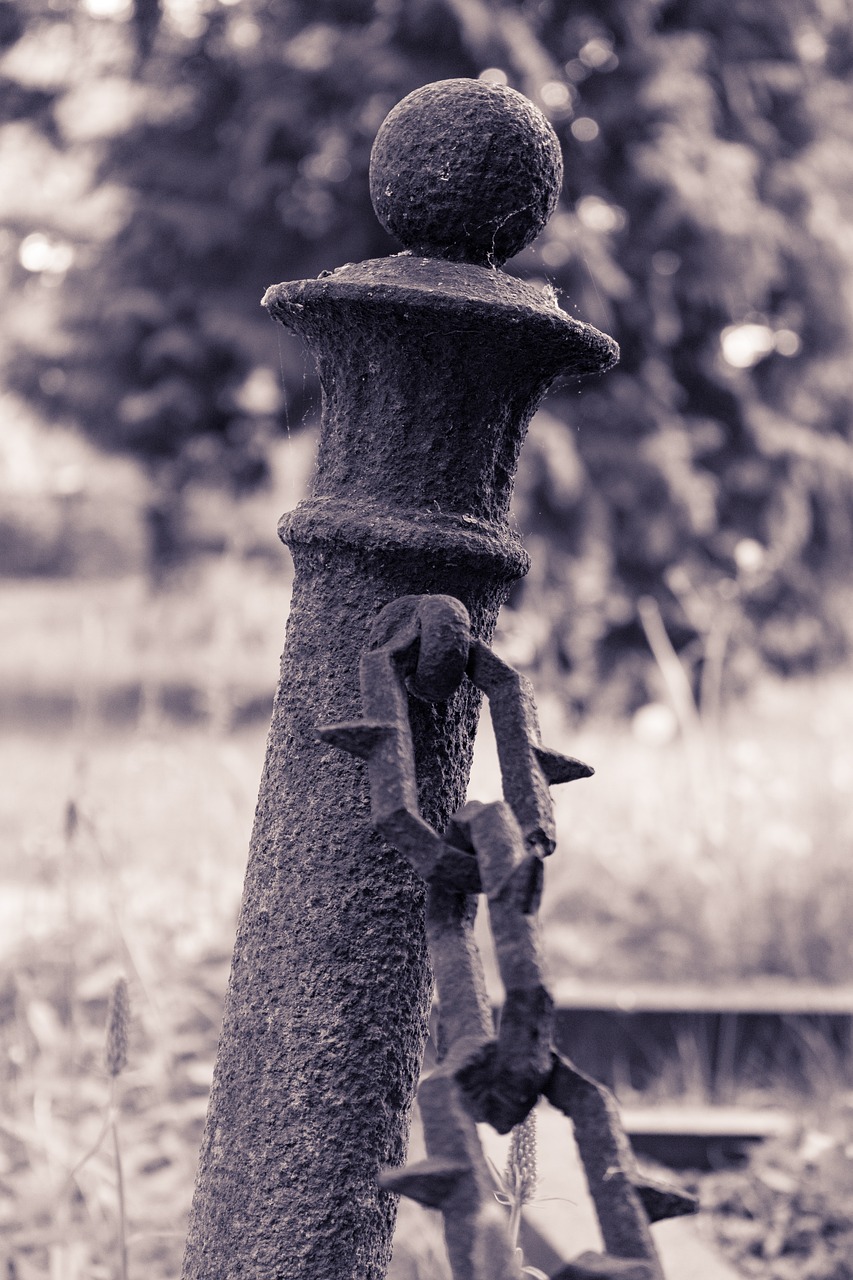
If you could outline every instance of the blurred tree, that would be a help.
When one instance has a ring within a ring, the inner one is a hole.
[[[527,520],[545,537],[546,583],[558,621],[545,641],[582,705],[599,685],[602,671],[643,642],[635,602],[645,593],[657,596],[674,640],[701,664],[732,627],[783,671],[839,656],[847,640],[838,588],[844,581],[853,538],[851,518],[851,241],[839,202],[849,198],[853,105],[850,89],[851,13],[847,4],[741,1],[723,8],[709,0],[586,4],[554,3],[540,33],[572,84],[566,112],[566,213],[554,219],[538,261],[585,315],[614,334],[623,346],[620,369],[565,403],[541,440],[541,458],[526,493]],[[635,690],[620,690],[620,701],[646,698],[644,675]]]
[[[0,66],[9,87],[0,151],[19,165],[21,196],[0,206],[13,285],[29,299],[11,339],[8,378],[52,416],[72,417],[104,447],[136,453],[159,477],[161,498],[151,517],[157,555],[166,559],[181,542],[182,494],[198,478],[240,491],[264,481],[269,445],[284,424],[298,428],[315,392],[296,347],[282,342],[256,305],[265,285],[394,250],[369,208],[366,173],[372,137],[390,105],[419,83],[460,74],[506,79],[542,105],[562,137],[568,167],[563,201],[546,234],[512,269],[553,281],[567,306],[615,335],[624,350],[621,368],[578,396],[570,387],[534,432],[517,503],[519,520],[539,546],[535,572],[513,601],[531,617],[548,609],[554,620],[527,649],[531,664],[555,667],[574,704],[586,707],[611,671],[622,672],[618,700],[635,703],[647,697],[647,669],[624,659],[644,645],[636,600],[656,595],[675,643],[697,667],[733,633],[785,671],[838,655],[847,642],[836,591],[851,550],[850,325],[853,266],[847,174],[853,161],[850,0],[657,0],[159,0],[8,0],[0,6],[0,36],[10,47]]]

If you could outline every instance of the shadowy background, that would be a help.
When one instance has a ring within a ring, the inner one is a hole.
[[[535,419],[522,455],[514,512],[534,562],[499,623],[500,652],[533,678],[548,743],[591,760],[597,776],[558,800],[561,844],[548,876],[544,932],[553,976],[626,984],[690,981],[721,990],[749,981],[843,986],[853,981],[851,680],[853,511],[853,8],[843,0],[0,0],[0,603],[0,831],[3,835],[0,968],[0,1235],[11,1278],[117,1275],[116,1223],[125,1225],[131,1275],[175,1276],[209,1080],[265,732],[287,611],[289,560],[274,536],[277,517],[300,499],[312,462],[320,394],[309,358],[258,305],[267,285],[397,251],[370,210],[366,172],[373,138],[388,109],[415,86],[462,75],[507,83],[529,95],[553,122],[564,150],[567,179],[549,228],[508,269],[556,288],[562,306],[617,338],[623,361],[603,378],[562,384]],[[727,1248],[775,1280],[787,1249],[792,1280],[842,1280],[850,1253],[849,1113],[802,1153],[796,1143],[766,1158],[763,1179],[714,1193],[732,1223]],[[134,1014],[129,1066],[120,1083],[128,1208],[117,1212],[115,1162],[97,1141],[108,1095],[101,1048],[108,993],[118,968],[129,976]],[[443,1275],[433,1233],[409,1218],[396,1278]],[[836,1105],[848,1065],[819,1038],[800,1046],[813,1071],[813,1096]],[[706,1048],[691,1041],[657,1090],[695,1099],[707,1086]],[[488,744],[478,754],[471,795],[488,800],[499,785]],[[756,1101],[756,1081],[731,1077],[730,1096]]]

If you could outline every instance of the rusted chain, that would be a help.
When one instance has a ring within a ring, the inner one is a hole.
[[[611,1093],[579,1071],[552,1048],[553,1003],[542,979],[537,919],[543,879],[543,860],[555,847],[554,813],[548,785],[592,775],[587,764],[543,748],[530,683],[472,635],[466,608],[453,596],[431,595],[398,598],[378,613],[360,663],[362,719],[318,728],[320,738],[367,761],[373,825],[410,863],[428,885],[427,935],[440,1003],[439,1064],[418,1089],[428,1157],[417,1165],[384,1170],[381,1185],[441,1210],[454,1280],[515,1280],[520,1274],[475,1126],[485,1120],[503,1134],[522,1122],[542,1095],[572,1120],[607,1254],[586,1254],[561,1269],[553,1280],[663,1280],[649,1228],[653,1221],[695,1210],[693,1199],[640,1178]],[[466,678],[489,697],[505,800],[491,804],[467,803],[453,815],[442,836],[421,818],[407,692],[422,700],[441,702],[449,698]],[[486,897],[498,964],[506,995],[496,1033],[472,930],[478,894]]]

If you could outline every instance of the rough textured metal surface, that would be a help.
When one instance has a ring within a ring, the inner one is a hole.
[[[611,1094],[552,1050],[553,1001],[544,985],[536,919],[541,894],[544,857],[553,852],[553,815],[548,782],[590,776],[588,765],[542,748],[532,691],[483,642],[472,637],[467,613],[460,601],[444,596],[404,597],[387,605],[376,618],[360,666],[362,718],[318,728],[318,737],[368,761],[372,822],[428,883],[427,936],[440,1002],[438,1067],[422,1082],[418,1092],[428,1158],[414,1167],[387,1169],[380,1184],[442,1211],[448,1252],[455,1280],[484,1280],[521,1275],[503,1224],[495,1215],[493,1194],[475,1124],[485,1121],[502,1133],[523,1121],[543,1093],[571,1119],[608,1253],[581,1257],[560,1272],[561,1279],[664,1280],[649,1230],[650,1222],[692,1211],[696,1203],[677,1192],[640,1179]],[[512,803],[467,803],[452,815],[443,837],[420,816],[406,688],[420,688],[422,696],[456,693],[466,679],[490,694],[504,790]],[[477,891],[485,895],[497,961],[506,996],[495,1033],[473,933]]]
[[[489,696],[494,731],[504,784],[504,793],[520,824],[527,845],[544,856],[551,853],[555,845],[553,810],[548,789],[550,784],[591,776],[593,771],[581,762],[543,749],[540,741],[531,687],[526,678],[504,663],[483,644],[473,645],[468,670],[473,683]]]
[[[568,1060],[555,1053],[553,1072],[545,1091],[549,1101],[571,1119],[590,1190],[598,1215],[606,1248],[614,1257],[643,1258],[650,1248],[649,1220],[631,1178],[635,1163],[628,1140],[622,1129],[615,1100],[605,1088],[576,1070]]]
[[[505,86],[455,78],[425,86],[408,95],[389,113],[374,142],[370,167],[370,191],[377,216],[387,230],[418,255],[500,265],[535,239],[554,211],[562,184],[563,164],[559,141],[547,120],[525,96]]]
[[[304,340],[317,362],[323,397],[319,455],[309,497],[280,526],[296,566],[293,596],[258,805],[184,1264],[183,1280],[382,1280],[390,1252],[397,1199],[377,1185],[380,1167],[402,1164],[425,1038],[430,997],[423,880],[370,826],[370,786],[365,763],[316,738],[317,725],[355,720],[360,714],[359,658],[378,610],[399,596],[448,594],[464,602],[474,636],[487,642],[510,584],[526,570],[526,555],[507,524],[515,464],[530,416],[556,376],[606,369],[617,357],[612,340],[569,317],[539,291],[487,267],[404,256],[341,269],[321,279],[275,286],[265,297],[269,312]],[[479,691],[466,682],[444,703],[413,700],[410,710],[420,815],[437,832],[463,802],[479,702]],[[506,180],[506,157],[481,172],[483,191]],[[477,132],[476,112],[462,131]]]
[[[540,290],[483,267],[402,256],[345,267],[317,280],[274,286],[264,297],[271,314],[303,337],[315,354],[324,394],[324,420],[312,496],[284,521],[281,532],[290,545],[331,537],[369,552],[376,542],[402,543],[412,559],[441,555],[450,566],[473,551],[482,557],[485,570],[517,577],[526,569],[526,556],[506,525],[507,508],[526,425],[545,391],[559,374],[597,372],[615,362],[616,345],[597,331],[571,318]]]

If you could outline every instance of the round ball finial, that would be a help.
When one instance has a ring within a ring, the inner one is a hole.
[[[484,265],[500,265],[536,239],[556,207],[563,176],[562,154],[557,137],[549,122],[527,97],[508,87],[466,78],[435,82],[413,91],[393,108],[379,129],[370,158],[370,193],[377,217],[385,228],[416,254]]]

